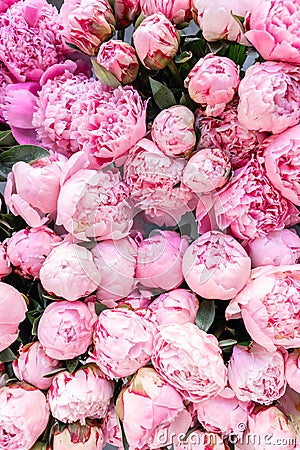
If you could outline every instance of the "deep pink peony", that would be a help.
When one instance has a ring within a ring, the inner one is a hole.
[[[182,267],[185,279],[190,288],[198,294],[205,298],[214,299],[229,300],[239,292],[246,284],[250,276],[251,261],[243,247],[231,236],[222,233],[217,231],[212,231],[204,234],[191,244],[184,254]]]
[[[2,13],[6,12],[7,9],[12,5],[18,1],[19,0],[1,0],[0,7],[0,13]]]
[[[149,16],[158,12],[163,13],[169,20],[178,25],[182,23],[189,22],[191,19],[191,0],[140,0],[141,8],[142,12],[145,16]]]
[[[1,243],[0,244],[0,280],[1,280],[5,277],[11,273],[12,269],[10,261],[7,254],[7,249],[5,244]]]
[[[226,313],[227,320],[242,317],[247,330],[253,340],[271,352],[275,350],[276,346],[286,348],[295,348],[300,346],[300,330],[299,321],[300,303],[299,299],[300,285],[300,272],[299,265],[288,265],[279,267],[269,266],[259,267],[252,270],[251,277],[244,288],[231,302],[227,308]]]
[[[160,70],[167,66],[176,54],[178,50],[180,41],[180,36],[174,25],[169,21],[163,13],[159,12],[146,17],[143,21],[133,33],[133,40],[137,55],[142,64],[149,70]]]
[[[51,294],[65,299],[71,301],[77,300],[80,298],[88,295],[97,289],[101,280],[101,276],[93,259],[92,253],[84,247],[64,241],[63,243],[53,248],[45,260],[40,271],[40,276],[41,282],[45,290]]]
[[[298,348],[291,353],[290,352],[286,361],[285,370],[286,379],[289,386],[297,392],[300,393],[300,353]]]
[[[214,335],[208,334],[201,330],[195,325],[191,323],[175,324],[161,326],[160,330],[155,339],[152,361],[154,367],[161,376],[169,383],[187,400],[194,402],[198,402],[219,394],[224,388],[227,382],[227,370],[221,355],[221,350]]]
[[[60,360],[65,360],[74,358],[84,353],[92,342],[93,328],[96,322],[97,318],[95,311],[94,304],[90,302],[86,304],[80,301],[71,302],[67,301],[54,302],[47,306],[40,320],[38,328],[38,338],[44,349],[46,354],[52,358]]]
[[[84,366],[73,373],[66,371],[61,372],[55,375],[47,395],[52,415],[57,419],[65,423],[70,423],[79,421],[83,426],[87,418],[96,419],[100,419],[106,416],[111,398],[113,394],[113,387],[111,382],[106,379],[95,364]]]
[[[8,257],[11,263],[15,268],[17,272],[26,277],[27,276],[38,278],[42,265],[54,246],[61,242],[61,238],[51,229],[45,226],[37,228],[30,228],[21,230],[15,233],[6,241]]]
[[[239,67],[230,59],[226,57],[221,57],[211,53],[200,59],[189,73],[184,82],[185,87],[187,87],[190,97],[197,103],[202,105],[205,110],[204,114],[210,116],[217,116],[223,112],[227,104],[233,99],[234,95],[238,88],[240,82],[239,73]]]
[[[40,342],[36,341],[20,347],[18,356],[16,360],[14,360],[12,364],[14,373],[20,381],[24,381],[42,390],[48,389],[51,385],[53,377],[45,377],[43,376],[62,366],[59,361],[47,356]]]
[[[64,0],[60,13],[64,29],[63,33],[66,42],[74,45],[88,55],[95,55],[101,43],[111,38],[115,29],[115,18],[112,9],[108,0]]]
[[[260,236],[264,236],[273,231],[280,230],[286,227],[298,223],[299,219],[299,213],[295,206],[287,200],[283,198],[278,190],[274,188],[268,179],[264,169],[257,159],[253,158],[247,165],[235,172],[231,180],[216,196],[215,211],[218,226],[223,230],[230,226],[231,233],[236,237],[240,239],[253,239]]]
[[[97,62],[106,69],[112,74],[123,84],[129,84],[133,82],[136,78],[138,74],[139,70],[139,63],[133,47],[127,43],[120,40],[110,40],[108,43],[104,43],[100,46],[99,51],[97,55]]]
[[[7,450],[29,450],[34,444],[43,431],[46,429],[49,417],[49,406],[43,393],[37,389],[25,383],[16,383],[0,388],[0,448]]]
[[[65,427],[61,432],[58,425],[54,426],[53,433],[52,450],[102,450],[105,444],[103,433],[102,429],[98,421],[94,420],[88,420],[88,424],[82,425],[78,423],[74,424],[73,423]]]
[[[161,325],[176,323],[189,323],[187,322],[195,323],[197,311],[198,311],[199,305],[198,299],[194,293],[185,289],[174,289],[157,297],[149,306],[150,309],[155,312],[157,322]]]
[[[155,315],[149,310],[136,310],[135,312],[125,307],[110,310],[106,310],[101,313],[96,324],[93,337],[94,351],[91,358],[100,368],[103,373],[110,379],[127,377],[134,374],[139,369],[149,363],[153,350],[153,342],[156,331]]]
[[[115,0],[115,5],[116,25],[116,29],[123,29],[130,25],[133,21],[136,16],[140,13],[140,0]]]
[[[201,134],[199,141],[197,145],[197,150],[215,147],[219,147],[226,152],[230,159],[233,170],[243,166],[250,161],[251,157],[255,154],[259,146],[266,136],[266,133],[261,133],[249,130],[240,124],[238,120],[237,106],[238,101],[234,100],[228,104],[223,112],[218,118],[204,116],[198,108],[196,114],[196,126],[199,130]]]
[[[245,128],[262,132],[266,131],[276,134],[280,133],[299,122],[300,116],[299,105],[300,101],[299,80],[300,71],[299,67],[285,63],[268,61],[261,63],[257,63],[249,67],[246,71],[245,76],[241,82],[238,91],[240,99],[238,107],[238,119]]]
[[[57,10],[54,6],[50,5],[44,0],[25,0],[13,4],[5,13],[0,15],[0,59],[10,73],[12,81],[20,82],[33,80],[38,81],[46,69],[56,63],[62,60],[66,49],[62,39],[62,27]]]
[[[298,1],[291,1],[287,2],[283,0],[267,0],[262,2],[257,1],[248,21],[247,31],[245,36],[262,56],[266,60],[274,60],[288,62],[294,64],[300,64],[300,55],[299,57],[300,46],[299,42],[300,38],[299,29],[300,21],[299,17],[300,13],[300,5]]]
[[[21,294],[12,286],[2,282],[0,282],[0,352],[8,347],[18,338],[19,330],[18,328],[20,323],[24,320],[26,316],[27,308],[25,301]]]

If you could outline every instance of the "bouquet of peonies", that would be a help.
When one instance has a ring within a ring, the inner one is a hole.
[[[3,185],[0,206],[0,450],[101,450],[107,443],[124,450],[278,450],[300,449],[300,258],[299,216],[300,190],[300,0],[65,0],[60,10],[43,0],[0,0],[0,174]]]

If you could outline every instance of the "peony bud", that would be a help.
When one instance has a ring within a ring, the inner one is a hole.
[[[115,4],[116,26],[117,30],[123,29],[130,25],[138,14],[140,13],[140,0],[115,0]]]
[[[89,420],[85,425],[81,425],[77,422],[68,425],[62,430],[64,431],[59,431],[59,426],[54,427],[53,433],[52,450],[101,450],[104,446],[104,440],[103,433],[101,428],[95,420]]]
[[[105,68],[119,80],[123,84],[129,84],[133,82],[136,78],[138,74],[139,68],[139,63],[137,58],[133,47],[127,43],[120,40],[110,40],[110,41],[101,45],[97,56],[97,62]]]

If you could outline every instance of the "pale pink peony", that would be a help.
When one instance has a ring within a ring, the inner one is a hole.
[[[101,278],[98,269],[94,262],[92,253],[84,247],[74,244],[68,242],[64,242],[51,250],[44,262],[40,272],[40,276],[41,282],[45,290],[50,293],[70,301],[78,300],[80,298],[88,295],[98,288]]]
[[[220,347],[219,346],[216,337],[201,330],[195,325],[191,323],[175,324],[161,326],[160,330],[155,339],[155,346],[152,358],[152,362],[154,367],[161,376],[169,383],[186,399],[193,402],[198,402],[219,394],[224,388],[227,382],[227,370],[224,364]]]
[[[284,395],[277,404],[277,406],[282,412],[288,416],[290,423],[293,425],[298,437],[300,432],[300,418],[299,414],[300,398],[300,394],[293,390],[287,385],[286,391]],[[297,448],[296,446],[297,450],[300,450]]]
[[[234,100],[228,104],[223,112],[218,118],[204,116],[198,108],[196,114],[196,126],[199,130],[201,134],[199,141],[197,145],[197,150],[215,147],[219,147],[226,152],[230,159],[233,170],[243,166],[250,161],[251,157],[255,154],[259,146],[266,136],[266,133],[260,133],[249,130],[240,124],[238,120],[237,106],[238,102]]]
[[[137,248],[135,242],[129,238],[124,238],[116,241],[112,240],[106,240],[99,243],[92,250],[94,261],[101,275],[101,280],[97,292],[97,297],[100,301],[107,300],[119,300],[125,298],[133,291],[135,283],[135,272],[137,253]]]
[[[182,267],[185,279],[190,288],[198,294],[205,298],[212,299],[229,300],[239,292],[245,285],[250,277],[251,261],[243,247],[231,236],[222,233],[217,231],[212,231],[204,234],[191,244],[184,254]]]
[[[12,269],[10,261],[7,254],[7,249],[5,244],[1,243],[0,244],[0,280],[1,280],[11,273]]]
[[[194,192],[198,194],[210,192],[223,186],[228,181],[231,171],[231,166],[229,158],[225,152],[225,151],[219,148],[207,148],[198,151],[192,155],[184,169],[182,179],[183,183],[187,186]]]
[[[286,361],[285,372],[287,382],[291,388],[295,390],[296,392],[300,393],[300,354],[298,349],[294,350],[291,354],[290,352]]]
[[[258,0],[227,0],[225,3],[224,0],[192,0],[192,11],[194,19],[201,29],[205,40],[210,41],[217,41],[221,39],[226,39],[230,41],[235,41],[244,45],[249,45],[249,43],[244,36],[240,24],[231,16],[233,14],[243,18],[247,16],[247,12],[251,12]]]
[[[47,396],[53,417],[65,423],[70,423],[79,421],[81,425],[84,425],[87,418],[96,419],[104,418],[107,412],[113,392],[113,387],[111,382],[107,380],[96,366],[93,364],[82,367],[73,373],[66,371],[56,374],[53,380]]]
[[[268,265],[279,266],[283,265],[296,264],[300,257],[300,238],[294,230],[283,229],[285,230],[269,232],[266,236],[262,236],[248,242],[246,248],[246,250],[251,259],[252,267],[264,266]]]
[[[69,159],[67,168],[62,178],[60,194],[58,198],[58,210],[56,224],[61,225],[77,239],[84,241],[88,241],[92,238],[97,240],[110,239],[120,239],[128,235],[132,225],[132,211],[129,202],[129,190],[126,184],[122,182],[120,172],[116,169],[104,171],[81,168],[80,162],[80,158],[86,156],[81,152],[74,155]],[[67,169],[71,169],[69,173]]]
[[[188,238],[182,237],[177,233],[173,231],[167,231],[155,230],[149,238],[139,241],[138,246],[136,273],[136,277],[142,285],[151,288],[159,288],[164,290],[168,290],[176,288],[183,282],[182,263],[183,255],[188,246]]]
[[[122,440],[120,428],[118,423],[117,416],[115,409],[115,406],[112,400],[109,406],[108,411],[102,423],[102,427],[104,439],[105,443],[120,448],[122,447]]]
[[[167,19],[165,15],[160,12],[147,16],[133,33],[133,40],[136,52],[142,64],[149,70],[157,70],[165,68],[176,54],[178,50],[180,41],[180,36],[174,25]]]
[[[156,13],[160,12],[164,14],[168,19],[177,25],[183,23],[189,22],[191,19],[191,0],[140,0],[141,8],[142,12],[145,16],[149,16]]]
[[[140,0],[115,0],[115,7],[116,25],[116,29],[123,29],[130,25],[138,14],[140,13]]]
[[[67,51],[62,39],[62,26],[60,22],[57,10],[54,6],[50,5],[44,0],[26,0],[24,1],[19,1],[11,6],[5,13],[0,15],[0,59],[8,70],[13,81],[21,82],[33,80],[38,81],[46,69],[64,58],[63,54]]]
[[[118,300],[118,301],[111,299],[106,300],[98,299],[100,303],[105,305],[108,308],[114,308],[120,305],[128,305],[134,310],[140,308],[148,308],[150,304],[153,299],[153,295],[151,289],[144,288],[140,286],[141,287],[135,289],[125,298]]]
[[[233,177],[225,187],[216,196],[215,210],[217,225],[223,230],[229,227],[232,234],[239,239],[253,239],[260,236],[264,236],[273,231],[280,230],[286,227],[298,223],[299,219],[299,214],[297,208],[287,200],[283,198],[277,189],[275,189],[268,179],[264,169],[257,159],[253,158],[247,165],[235,172]]]
[[[196,142],[196,136],[194,128],[194,115],[191,110],[184,106],[180,105],[176,105],[162,110],[156,117],[153,122],[151,133],[153,140],[159,149],[165,154],[170,157],[174,157],[187,156],[194,149]]]
[[[204,114],[210,116],[217,116],[223,112],[227,104],[233,99],[234,95],[238,88],[240,82],[239,73],[239,67],[230,59],[226,57],[221,57],[211,53],[200,59],[189,73],[184,82],[185,87],[188,88],[189,95],[195,102],[202,105],[205,110]]]
[[[67,301],[54,302],[47,306],[40,320],[38,327],[38,338],[48,356],[55,359],[62,360],[72,359],[84,353],[92,342],[93,328],[97,320],[94,304],[90,302],[86,304],[80,301],[71,302]]]
[[[257,1],[255,6],[247,22],[247,31],[245,36],[257,50],[265,60],[274,60],[292,63],[293,64],[300,64],[300,58],[299,54],[300,46],[299,42],[300,36],[299,31],[300,19],[299,21],[300,5],[298,1],[293,1],[287,2],[283,0],[267,0],[262,2]]]
[[[60,13],[64,29],[63,33],[66,42],[74,45],[88,55],[95,55],[101,43],[111,38],[115,29],[115,18],[112,9],[108,0],[64,0]]]
[[[19,324],[24,320],[26,316],[27,308],[25,301],[21,294],[12,286],[2,282],[0,282],[0,352],[8,347],[18,338],[19,330]]]
[[[9,173],[4,193],[5,201],[8,207],[14,215],[20,215],[27,223],[30,227],[39,227],[55,216],[57,207],[57,201],[60,188],[60,181],[61,171],[65,161],[64,157],[52,153],[49,157],[43,158],[31,164],[21,161],[13,165],[12,172]]]
[[[300,162],[299,157],[300,143],[300,139],[299,135],[300,131],[300,125],[291,128],[278,135],[272,136],[265,141],[262,147],[265,167],[267,176],[272,184],[280,191],[283,196],[295,204],[300,206]]]
[[[127,43],[120,40],[110,40],[108,43],[104,43],[100,46],[99,51],[97,55],[97,62],[106,69],[112,74],[123,84],[129,84],[133,82],[136,78],[138,74],[139,70],[139,63],[133,47]]]
[[[12,237],[6,240],[7,250],[7,254],[11,264],[15,267],[15,271],[24,276],[29,276],[39,278],[40,270],[45,260],[55,245],[61,242],[61,238],[51,229],[45,226],[37,228],[31,228],[23,229],[13,234]]]
[[[192,433],[187,433],[187,437],[183,441],[184,435],[180,434],[181,435],[175,437],[174,450],[227,450],[228,448],[223,441],[222,437],[214,433],[205,431],[205,432],[204,432],[197,429],[190,432]]]
[[[153,350],[153,343],[154,337],[157,332],[155,318],[154,314],[149,310],[136,310],[135,312],[123,306],[122,308],[108,309],[101,313],[95,326],[93,338],[94,347],[94,351],[91,355],[91,360],[95,362],[106,376],[110,379],[127,377],[133,374],[140,368],[149,363]]]
[[[116,402],[116,411],[119,417],[122,421],[126,437],[130,447],[145,450],[152,447],[152,444],[159,439],[160,433],[162,428],[170,426],[179,418],[181,414],[186,412],[182,397],[177,390],[166,382],[161,377],[153,368],[148,367],[139,369],[130,382],[129,385],[123,388]],[[165,444],[172,444],[172,434],[167,432],[167,441]],[[189,428],[189,423],[184,423],[181,430],[184,434]],[[154,448],[160,448],[159,442]]]
[[[59,361],[47,356],[40,342],[36,341],[20,347],[18,356],[16,360],[14,360],[12,364],[15,375],[21,381],[25,381],[39,389],[43,390],[47,390],[51,385],[53,377],[46,378],[45,375],[62,366]]]
[[[257,344],[253,344],[249,347],[246,347],[238,345],[234,346],[232,355],[229,362],[228,369],[228,380],[230,385],[238,399],[242,401],[252,401],[266,405],[270,405],[284,394],[286,388],[285,369],[285,360],[288,353],[279,350],[269,351]]]
[[[0,388],[0,448],[7,450],[30,450],[40,435],[46,428],[49,417],[49,408],[43,393],[37,389],[25,383],[18,383]]]
[[[79,423],[68,425],[61,431],[59,430],[59,426],[54,426],[53,433],[53,437],[51,450],[102,450],[105,444],[102,429],[98,424],[97,421],[89,420],[87,424],[81,426]]]
[[[113,89],[103,85],[98,80],[91,84],[90,82],[88,91],[75,102],[71,108],[72,120],[72,125],[74,132],[74,139],[78,140],[79,148],[87,154],[95,167],[101,167],[109,164],[123,155],[141,139],[146,134],[146,111],[147,101],[143,101],[137,91],[132,86],[123,86]]]
[[[6,12],[7,9],[12,5],[18,1],[19,0],[1,0],[0,5],[0,13],[2,13]]]
[[[161,325],[176,323],[180,324],[183,323],[195,323],[197,313],[199,306],[198,300],[195,294],[185,289],[176,289],[160,295],[151,303],[149,307],[155,314],[157,322]]]
[[[245,76],[241,82],[238,91],[240,99],[238,107],[238,119],[245,128],[262,132],[266,131],[276,134],[280,133],[298,123],[300,118],[299,103],[300,103],[299,80],[300,68],[286,63],[268,61],[261,63],[257,63],[249,67],[246,71]]]
[[[295,348],[300,346],[300,331],[299,320],[300,304],[299,300],[300,282],[300,274],[299,265],[288,265],[279,267],[269,266],[259,267],[252,270],[251,277],[244,288],[232,301],[227,308],[226,313],[227,320],[242,317],[247,330],[254,341],[271,352],[275,350],[276,346],[286,348]]]
[[[6,383],[9,378],[8,373],[7,375],[4,363],[0,362],[0,388],[6,385]]]

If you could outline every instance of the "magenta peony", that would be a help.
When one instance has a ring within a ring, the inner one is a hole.
[[[0,4],[0,13],[2,13],[6,12],[7,9],[12,5],[18,1],[19,0],[2,0]]]
[[[100,46],[99,51],[97,55],[97,62],[106,69],[112,74],[123,84],[129,84],[133,82],[136,78],[138,74],[139,70],[139,63],[133,47],[127,43],[120,40],[110,40],[108,43],[104,43]]]
[[[141,8],[142,12],[145,16],[149,16],[156,13],[160,12],[164,14],[169,20],[178,25],[182,23],[189,22],[191,19],[191,0],[140,0]]]
[[[116,29],[123,29],[130,25],[138,14],[140,13],[140,0],[115,0],[115,5],[116,25]]]

